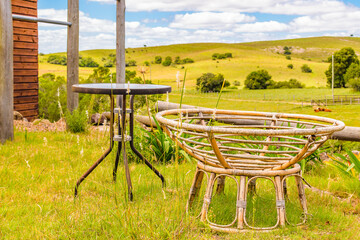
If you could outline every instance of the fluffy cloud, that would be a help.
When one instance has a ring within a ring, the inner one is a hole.
[[[200,12],[198,13],[193,13],[179,14],[175,15],[174,21],[170,25],[170,27],[178,28],[193,29],[198,29],[202,28],[209,29],[226,29],[233,28],[234,24],[241,23],[252,22],[256,20],[256,17],[250,16],[244,14],[232,12]]]
[[[138,0],[136,1],[127,1],[127,10],[136,12],[143,11],[151,11],[155,10],[160,11],[190,11],[205,12],[209,11],[230,12],[254,12],[275,14],[296,15],[310,15],[340,11],[345,11],[350,9],[351,7],[339,0],[240,0],[236,1],[232,0],[224,0],[220,1],[216,0],[209,0],[204,3],[203,1],[185,0],[178,1],[168,0]],[[116,0],[88,0],[91,1],[114,4]]]

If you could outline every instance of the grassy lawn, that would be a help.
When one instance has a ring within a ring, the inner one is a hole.
[[[78,200],[74,201],[73,192],[76,179],[106,150],[108,143],[107,138],[108,132],[92,131],[86,134],[81,134],[40,132],[36,133],[20,131],[16,131],[14,141],[0,146],[0,239],[7,239],[215,239],[237,239],[241,238],[270,239],[356,239],[360,230],[359,204],[360,186],[358,181],[342,177],[332,169],[325,166],[316,167],[305,174],[305,178],[315,187],[332,192],[337,196],[346,197],[353,195],[350,199],[341,201],[326,195],[322,195],[306,190],[311,217],[303,227],[294,227],[288,226],[284,229],[264,233],[254,232],[235,234],[227,234],[214,232],[194,217],[199,209],[188,215],[185,212],[185,206],[196,163],[175,163],[156,166],[167,180],[167,187],[163,192],[160,181],[145,165],[137,163],[130,156],[132,177],[134,188],[134,202],[125,201],[126,189],[123,167],[120,167],[118,181],[114,184],[112,180],[112,170],[115,152],[109,156],[81,186]],[[229,198],[215,198],[210,211],[210,219],[221,223],[233,218],[235,203],[230,202],[234,199],[233,185],[230,180],[225,191]],[[273,206],[273,199],[270,193],[260,190],[259,194],[264,198],[254,199],[253,208],[248,209],[249,223],[263,219],[262,224],[272,223],[275,213],[270,209],[261,213],[256,206],[267,204]],[[288,216],[299,214],[297,210],[289,205],[298,203],[295,197],[288,205]],[[150,156],[145,147],[146,156]]]

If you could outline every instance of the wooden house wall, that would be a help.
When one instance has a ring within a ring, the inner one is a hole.
[[[13,20],[13,25],[14,57],[14,110],[19,112],[29,120],[32,120],[38,116],[38,91],[39,87],[38,82],[38,24],[33,22]],[[12,14],[25,15],[35,17],[37,17],[37,0],[12,0]]]

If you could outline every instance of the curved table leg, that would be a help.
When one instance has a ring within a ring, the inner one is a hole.
[[[113,181],[116,182],[117,174],[118,164],[119,166],[120,155],[122,147],[122,143],[118,142],[118,147],[116,156],[115,163],[113,171]],[[121,124],[120,119],[120,114],[118,114],[118,134],[120,135],[122,132]],[[120,98],[119,98],[120,101],[119,106],[122,106],[121,101],[122,103],[122,99]]]
[[[166,185],[165,179],[162,175],[146,158],[135,148],[133,138],[135,137],[133,136],[134,130],[134,95],[131,95],[130,100],[130,107],[131,111],[130,116],[130,134],[131,138],[130,142],[130,146],[133,152],[143,161],[144,161],[147,166],[161,179],[162,183],[162,187],[165,187]]]
[[[113,125],[114,121],[114,115],[113,111],[114,107],[114,97],[112,96],[110,96],[111,101],[111,105],[110,124],[110,146],[102,156],[81,176],[78,180],[76,184],[75,189],[74,197],[76,198],[78,194],[78,188],[79,186],[92,171],[103,161],[112,150],[114,141],[113,142],[114,134],[114,129]]]

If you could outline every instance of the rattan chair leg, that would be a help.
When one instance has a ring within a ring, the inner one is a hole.
[[[282,183],[281,178],[280,176],[275,176],[276,195],[276,205],[279,218],[279,223],[281,227],[284,227],[285,225],[286,220],[285,213],[285,205],[284,192]]]
[[[246,193],[247,195],[246,186],[246,177],[244,176],[240,176],[240,183],[238,193],[237,208],[238,218],[237,216],[238,222],[238,226],[236,226],[240,229],[243,229],[244,227],[244,217],[246,209]]]
[[[303,211],[305,215],[305,218],[308,212],[307,208],[307,204],[305,192],[304,185],[302,180],[299,176],[295,176],[295,178],[298,190],[298,194],[301,206],[302,206]]]
[[[204,172],[197,167],[196,170],[192,185],[190,190],[189,195],[188,201],[186,207],[186,208],[187,213],[190,209],[195,198],[198,196],[200,188],[201,188],[202,180],[203,180]]]
[[[224,193],[225,183],[225,181],[226,177],[224,176],[219,176],[217,179],[217,183],[216,194]]]
[[[206,192],[204,198],[203,204],[201,212],[201,218],[200,216],[201,221],[205,222],[207,219],[207,212],[211,201],[212,193],[214,185],[214,180],[216,176],[216,174],[215,173],[211,173],[210,176],[209,180],[208,180]]]

